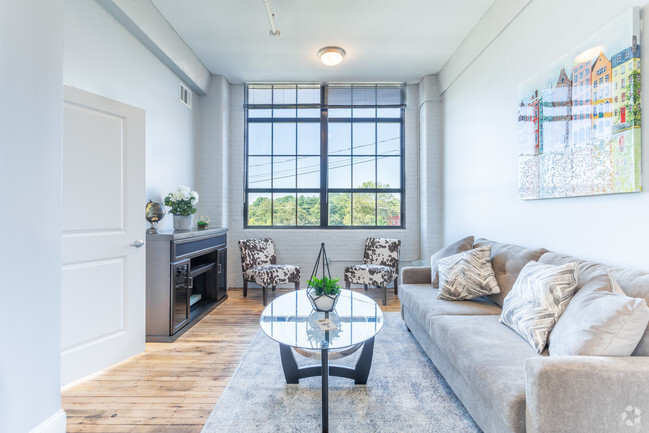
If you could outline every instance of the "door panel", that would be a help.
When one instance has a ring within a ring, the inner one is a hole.
[[[98,371],[144,350],[145,334],[145,249],[128,246],[135,241],[145,238],[145,222],[143,217],[145,178],[145,114],[143,110],[74,88],[65,85],[64,94],[63,179],[62,288],[62,361],[61,372],[63,385]]]

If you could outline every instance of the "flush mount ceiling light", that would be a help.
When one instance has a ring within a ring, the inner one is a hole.
[[[317,54],[320,59],[322,63],[328,66],[333,66],[337,65],[341,63],[346,53],[344,49],[334,46],[328,46],[318,50]]]

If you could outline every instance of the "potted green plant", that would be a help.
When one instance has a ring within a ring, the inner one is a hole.
[[[313,308],[318,311],[330,312],[334,309],[340,293],[341,287],[337,284],[339,280],[338,278],[333,279],[323,275],[321,279],[313,275],[307,284],[307,294]]]
[[[169,212],[173,214],[174,228],[176,230],[191,230],[191,215],[195,213],[197,210],[195,206],[198,201],[198,194],[190,189],[189,187],[181,185],[175,191],[170,193],[165,197],[164,202],[165,205],[171,207]]]
[[[204,230],[208,228],[210,220],[209,217],[205,216],[201,216],[199,220],[197,222],[197,226],[199,230]]]

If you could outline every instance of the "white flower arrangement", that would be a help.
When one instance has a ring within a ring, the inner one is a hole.
[[[198,201],[199,195],[188,187],[183,185],[179,185],[176,190],[170,193],[165,197],[164,202],[165,205],[171,207],[170,213],[177,215],[191,215],[197,211],[195,205]]]

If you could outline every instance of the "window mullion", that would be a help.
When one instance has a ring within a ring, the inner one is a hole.
[[[320,113],[321,126],[320,133],[320,168],[320,227],[326,227],[329,225],[328,216],[328,210],[329,206],[328,201],[328,120],[327,97],[327,85],[322,85],[320,89],[321,112]]]

